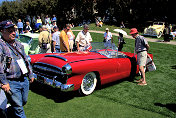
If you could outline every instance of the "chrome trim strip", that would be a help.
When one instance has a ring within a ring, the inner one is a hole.
[[[153,35],[147,34],[143,34],[143,36],[156,36],[158,35]]]
[[[45,57],[52,57],[60,59],[65,61],[69,61],[65,58],[60,56],[54,55],[45,55]]]
[[[52,79],[50,79],[41,75],[37,74],[38,75],[35,74],[34,75],[36,78],[35,77],[36,81],[37,81],[43,84],[47,84],[48,85],[56,88],[60,88],[62,90],[60,91],[66,92],[75,90],[74,89],[74,84],[70,84],[66,85],[68,84],[63,84],[60,82],[55,80],[56,77],[55,77]],[[44,81],[38,79],[38,76],[42,78],[43,78]]]

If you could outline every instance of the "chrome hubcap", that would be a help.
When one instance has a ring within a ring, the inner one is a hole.
[[[89,74],[84,78],[83,83],[83,87],[85,91],[87,91],[91,90],[92,86],[93,88],[94,82],[94,77],[91,75]]]

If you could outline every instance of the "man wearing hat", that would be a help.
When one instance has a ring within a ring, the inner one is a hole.
[[[33,74],[32,69],[24,51],[24,47],[23,46],[19,41],[15,40],[15,31],[14,24],[10,21],[2,21],[0,24],[0,28],[2,35],[2,37],[0,39],[0,78],[1,88],[5,91],[7,99],[11,105],[11,112],[10,117],[12,118],[17,117],[24,118],[26,117],[23,108],[23,106],[26,104],[28,95],[29,88],[29,84],[28,77],[30,80],[30,82],[33,82],[34,78]],[[9,116],[9,111],[8,114]]]
[[[89,27],[86,23],[83,28],[85,28],[83,30],[79,32],[77,36],[75,41],[77,46],[77,50],[80,51],[87,51],[91,49],[91,46],[92,38],[89,32],[88,33]]]
[[[111,43],[113,43],[113,39],[112,34],[113,33],[109,32],[109,28],[106,28],[106,32],[104,34],[104,41],[105,43],[104,44],[105,48],[110,47],[111,47]]]
[[[139,65],[139,69],[141,73],[141,79],[136,82],[139,82],[138,85],[147,85],[145,77],[145,72],[144,68],[146,64],[147,58],[147,51],[148,51],[150,47],[147,41],[144,37],[139,35],[137,30],[136,28],[132,28],[130,32],[130,34],[131,34],[134,39],[135,37],[135,54],[137,54],[137,64]]]

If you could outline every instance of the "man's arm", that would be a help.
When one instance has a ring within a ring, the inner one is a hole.
[[[56,42],[57,41],[53,41],[53,51],[56,52],[55,48]]]
[[[146,44],[147,51],[148,51],[150,47],[149,44]]]
[[[42,31],[39,35],[39,39],[38,40],[40,48],[42,45],[41,46],[42,42]]]
[[[79,50],[80,52],[79,43],[80,42],[76,42],[78,52]]]

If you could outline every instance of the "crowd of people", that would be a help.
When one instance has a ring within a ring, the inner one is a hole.
[[[1,97],[0,101],[0,112],[4,117],[8,117],[6,114],[5,107],[1,108],[2,104],[1,101],[7,103],[6,96],[10,105],[11,111],[7,114],[14,117],[26,118],[23,107],[26,104],[28,95],[29,87],[29,82],[34,82],[34,78],[31,66],[24,51],[24,48],[18,40],[14,40],[18,37],[17,30],[19,33],[30,33],[33,31],[30,25],[30,22],[26,21],[25,31],[23,25],[20,18],[16,25],[9,21],[2,21],[0,24],[0,28],[2,36],[1,35],[0,42],[0,87],[4,90],[0,92]],[[38,40],[40,49],[39,53],[47,53],[72,52],[74,47],[75,42],[77,52],[78,51],[90,51],[91,47],[92,38],[89,32],[89,27],[86,23],[83,27],[83,30],[79,32],[77,36],[74,35],[71,29],[73,25],[67,24],[62,28],[64,29],[60,31],[56,24],[56,18],[51,19],[47,16],[46,16],[44,25],[42,25],[42,22],[39,16],[36,22],[36,26],[38,26],[39,38]],[[141,73],[141,78],[138,85],[147,85],[146,81],[145,76],[144,66],[146,65],[147,56],[147,52],[149,48],[148,42],[146,41],[144,37],[139,35],[137,29],[133,28],[130,33],[135,39],[135,54],[137,54],[137,60],[139,65],[139,69]],[[113,42],[113,38],[112,33],[108,30],[110,29],[106,27],[104,35],[104,44],[105,48],[109,47]],[[123,38],[123,34],[119,33],[118,42],[118,47],[121,52],[124,43],[125,42]],[[27,79],[29,77],[30,81]],[[53,24],[51,27],[51,23]]]

